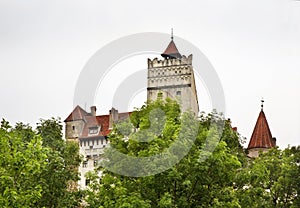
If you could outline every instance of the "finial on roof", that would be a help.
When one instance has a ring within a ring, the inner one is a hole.
[[[182,57],[177,48],[173,40],[174,39],[173,32],[173,28],[171,28],[171,40],[165,51],[161,54],[162,57],[167,58],[174,59],[178,58],[181,59]]]
[[[264,99],[262,97],[261,102],[261,111],[263,111],[263,109]]]

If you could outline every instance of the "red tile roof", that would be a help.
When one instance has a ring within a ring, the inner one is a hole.
[[[165,59],[166,57],[173,58],[180,58],[182,57],[177,48],[173,40],[171,40],[171,41],[164,52],[161,54]]]
[[[107,136],[111,131],[111,129],[109,129],[109,124],[110,114],[106,115],[92,116],[91,113],[88,113],[79,106],[76,106],[74,110],[72,112],[64,121],[65,122],[69,122],[77,120],[83,120],[84,122],[84,126],[81,134],[78,138],[86,138],[103,136]],[[118,113],[118,121],[120,121],[126,119],[130,116],[132,112],[124,112],[122,113]],[[89,134],[89,129],[92,127],[100,127],[100,131],[96,134]]]
[[[78,120],[84,120],[85,116],[90,115],[89,113],[88,113],[84,110],[78,105],[77,105],[72,112],[64,121],[65,122],[73,121]]]
[[[110,133],[109,124],[109,115],[103,115],[101,116],[87,116],[86,118],[86,122],[83,129],[82,133],[80,137],[81,138],[100,136],[106,136]],[[93,135],[89,135],[89,128],[91,127],[100,127],[100,132],[99,130],[98,134]]]
[[[268,123],[265,115],[262,109],[259,115],[253,132],[248,146],[248,149],[255,148],[271,148],[275,146],[276,146],[275,141],[272,137],[271,131],[270,131]]]

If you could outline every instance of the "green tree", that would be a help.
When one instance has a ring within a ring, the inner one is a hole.
[[[294,146],[292,149],[288,148],[284,150],[274,148],[262,154],[257,158],[251,161],[248,167],[244,169],[238,177],[239,187],[238,193],[239,199],[243,207],[298,207],[299,187],[299,153]]]
[[[45,169],[47,164],[46,162],[49,149],[42,146],[42,138],[38,135],[34,134],[31,128],[22,124],[17,124],[15,129],[12,129],[8,122],[2,119],[0,131],[0,203],[0,207],[33,207],[36,202],[40,200],[43,191],[43,187],[37,179]]]
[[[80,163],[79,148],[77,143],[69,142],[65,142],[63,138],[61,120],[52,118],[47,120],[42,120],[37,125],[37,130],[33,130],[31,126],[21,123],[17,123],[13,129],[6,120],[2,120],[0,132],[0,207],[76,207],[80,204],[81,194],[76,188],[72,187],[78,180],[78,167]]]
[[[87,176],[92,182],[87,192],[87,196],[86,201],[89,207],[209,207],[239,207],[239,202],[234,187],[234,182],[237,172],[242,166],[238,156],[238,151],[234,151],[225,143],[230,141],[232,146],[239,148],[237,144],[239,138],[228,125],[222,136],[219,130],[223,128],[224,120],[219,116],[202,117],[200,121],[195,119],[190,112],[181,114],[179,106],[175,101],[158,99],[156,102],[148,103],[140,109],[133,112],[130,118],[132,126],[128,124],[128,120],[125,125],[116,125],[109,138],[111,146],[117,149],[124,154],[141,157],[147,157],[161,153],[168,149],[175,142],[179,141],[181,145],[176,147],[173,151],[180,152],[189,149],[189,153],[183,157],[180,161],[171,168],[157,174],[144,177],[134,177],[118,175],[102,168],[103,173],[101,178],[91,173]],[[109,162],[117,164],[117,168],[121,168],[130,171],[135,166],[121,157],[111,157]],[[154,109],[161,109],[166,116],[157,118],[156,114],[162,114]],[[179,158],[170,151],[171,156],[169,162]],[[195,136],[193,144],[186,138]],[[146,165],[140,168],[147,173],[148,167]],[[113,154],[109,148],[106,150],[108,155]],[[133,125],[136,131],[130,131]],[[196,127],[197,135],[193,134]],[[118,164],[117,161],[123,161]]]
[[[81,195],[76,188],[72,187],[76,184],[79,179],[78,172],[78,167],[81,161],[79,154],[79,147],[77,143],[73,142],[67,142],[63,139],[62,130],[62,124],[60,119],[50,118],[52,119],[43,120],[41,119],[37,126],[37,132],[43,139],[43,146],[48,148],[49,150],[47,153],[47,164],[46,168],[40,175],[38,179],[43,188],[41,198],[37,201],[36,206],[39,207],[77,207],[79,204]]]

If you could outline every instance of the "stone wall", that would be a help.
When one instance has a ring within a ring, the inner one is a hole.
[[[253,158],[254,158],[258,157],[260,152],[265,152],[269,150],[268,148],[251,148],[253,149],[249,149],[248,152],[248,157]]]
[[[83,161],[79,167],[80,179],[78,182],[79,188],[80,189],[85,189],[89,182],[88,181],[85,176],[87,172],[92,171],[97,167],[103,158],[102,157],[102,156],[104,152],[104,148],[109,145],[109,141],[104,137],[98,137],[94,138],[86,138],[80,139],[79,143],[80,147],[80,154],[84,157]],[[101,176],[101,172],[100,171],[99,176]]]
[[[67,140],[77,140],[77,139],[82,133],[82,132],[84,125],[84,121],[82,120],[78,120],[74,121],[66,122],[65,131],[65,136]]]
[[[192,62],[192,54],[187,57],[184,56],[180,59],[169,59],[159,60],[156,58],[152,60],[148,59],[148,67],[147,100],[156,100],[158,93],[162,92],[163,98],[168,97],[172,99],[178,100],[181,106],[182,111],[191,110],[197,115],[199,110],[198,107],[198,101],[195,83]]]

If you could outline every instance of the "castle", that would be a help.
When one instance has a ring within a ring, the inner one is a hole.
[[[171,37],[171,41],[165,51],[161,54],[164,59],[159,61],[157,57],[152,60],[148,59],[148,75],[147,100],[156,100],[158,93],[162,94],[163,98],[169,97],[173,99],[177,99],[180,105],[183,112],[191,109],[195,116],[197,116],[199,111],[197,93],[196,88],[193,68],[192,63],[192,55],[186,56],[180,54],[173,40],[173,37]]]
[[[158,95],[161,94],[163,98],[169,97],[178,101],[182,111],[191,110],[196,117],[199,111],[198,100],[192,63],[192,55],[186,56],[180,54],[176,46],[172,34],[171,41],[164,52],[161,55],[163,59],[154,58],[153,60],[148,59],[147,100],[156,100]],[[112,108],[107,115],[96,115],[97,106],[91,106],[90,113],[78,106],[76,106],[69,116],[64,120],[65,124],[65,134],[67,141],[73,141],[78,142],[80,149],[80,154],[85,158],[79,169],[81,176],[79,183],[79,188],[83,189],[90,183],[85,177],[86,172],[93,170],[101,159],[105,147],[109,144],[108,135],[112,129],[115,122],[126,119],[130,116],[131,112],[119,113],[117,109]],[[257,157],[260,151],[266,151],[270,148],[276,146],[276,140],[272,137],[266,117],[263,111],[263,104],[256,124],[248,146],[249,157]]]

